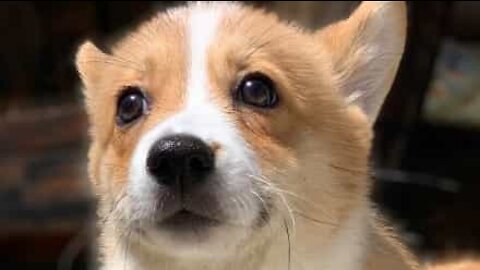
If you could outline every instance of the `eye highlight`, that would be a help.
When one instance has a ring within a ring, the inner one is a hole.
[[[139,87],[135,86],[129,86],[124,88],[121,94],[118,99],[117,104],[117,108],[116,121],[119,126],[124,126],[133,122],[139,118],[144,115],[147,109],[147,102],[145,96]]]
[[[273,108],[277,105],[278,101],[278,96],[273,82],[270,78],[263,74],[258,72],[246,75],[237,86],[235,90],[234,96],[236,100],[244,104],[260,108]]]

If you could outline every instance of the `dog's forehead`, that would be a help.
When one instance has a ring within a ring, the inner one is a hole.
[[[132,32],[113,49],[114,54],[128,59],[133,56],[136,60],[142,61],[146,64],[157,64],[161,62],[167,65],[172,61],[182,61],[186,63],[192,63],[199,54],[212,54],[212,50],[206,50],[214,45],[216,50],[222,50],[222,48],[229,48],[229,53],[243,56],[254,47],[263,47],[263,45],[275,45],[275,43],[267,44],[283,32],[293,30],[277,20],[276,15],[235,3],[217,2],[198,2],[163,12],[149,21],[140,26],[137,30]]]
[[[296,31],[279,22],[275,16],[256,9],[235,3],[215,2],[195,3],[163,12],[142,25],[130,34],[113,49],[113,54],[120,59],[125,59],[142,67],[139,71],[121,69],[116,77],[125,78],[131,84],[141,83],[146,89],[150,96],[162,104],[162,112],[175,113],[194,103],[204,103],[212,100],[212,95],[222,95],[238,77],[241,70],[255,62],[253,56],[279,55],[279,45],[277,41],[287,32],[291,34]],[[163,119],[166,115],[153,117],[157,121]],[[133,76],[123,76],[129,72],[134,72]],[[155,123],[147,124],[146,129],[151,128]],[[285,54],[281,54],[282,60],[286,58]],[[167,104],[176,104],[171,106]]]

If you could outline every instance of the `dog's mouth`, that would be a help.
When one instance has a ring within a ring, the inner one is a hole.
[[[183,232],[200,231],[205,230],[211,227],[219,226],[221,223],[220,221],[207,216],[195,213],[185,209],[183,209],[166,218],[159,222],[160,227],[165,230],[179,232]]]

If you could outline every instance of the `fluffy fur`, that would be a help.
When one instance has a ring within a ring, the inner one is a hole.
[[[476,258],[458,258],[454,259],[451,259],[447,261],[438,262],[433,264],[429,264],[426,269],[429,270],[475,270],[480,269],[480,261]]]
[[[371,183],[368,164],[372,135],[371,127],[394,78],[404,48],[406,23],[405,5],[401,2],[364,2],[349,18],[315,32],[309,32],[281,21],[273,14],[231,3],[201,3],[173,9],[149,20],[116,44],[109,53],[102,52],[89,42],[81,46],[77,55],[77,66],[85,88],[86,103],[91,125],[90,175],[99,199],[101,261],[104,269],[257,269],[325,269],[343,270],[378,269],[403,270],[416,268],[416,263],[392,232],[378,218],[368,198]],[[207,232],[194,232],[179,236],[156,228],[155,224],[166,210],[156,203],[168,201],[145,170],[145,155],[156,139],[179,133],[190,133],[209,143],[216,152],[215,174],[211,177],[214,183],[195,204],[219,203],[211,215],[220,215],[224,224]],[[231,89],[249,72],[263,72],[273,80],[279,93],[279,105],[270,111],[240,105],[232,101]],[[130,85],[140,86],[148,95],[150,102],[148,113],[126,129],[115,124],[117,98],[122,88]]]

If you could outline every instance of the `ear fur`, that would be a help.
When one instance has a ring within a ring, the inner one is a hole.
[[[93,87],[99,78],[100,74],[100,67],[99,63],[106,62],[108,59],[108,55],[104,53],[99,49],[90,41],[87,41],[81,45],[78,50],[76,56],[75,64],[86,90],[87,90]]]
[[[317,31],[316,36],[321,43],[323,49],[327,50],[332,58],[334,71],[338,78],[341,90],[348,103],[360,107],[367,116],[372,124],[375,120],[382,105],[392,85],[404,50],[406,35],[406,6],[404,2],[388,1],[364,1],[352,14],[349,18]]]

